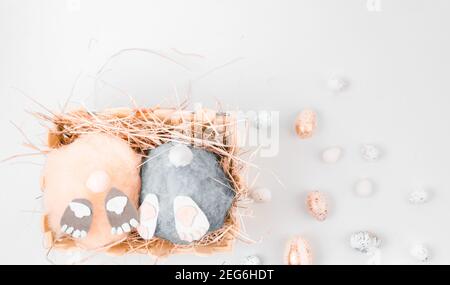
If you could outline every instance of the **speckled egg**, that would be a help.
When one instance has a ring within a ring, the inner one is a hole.
[[[302,139],[306,139],[312,137],[313,134],[317,126],[317,117],[316,113],[312,110],[308,109],[305,109],[300,112],[297,116],[295,122],[295,130],[298,136]]]
[[[261,203],[265,203],[271,201],[272,195],[270,189],[263,187],[259,187],[254,189],[250,192],[250,194],[251,198],[256,202]]]
[[[328,212],[328,205],[326,195],[318,191],[313,191],[309,193],[308,194],[306,200],[306,204],[309,214],[317,220],[319,221],[323,221],[327,218]]]
[[[341,147],[335,146],[334,147],[330,147],[326,149],[322,152],[322,161],[328,164],[336,163],[340,158],[342,153],[342,151]]]
[[[242,262],[241,265],[261,265],[261,260],[258,256],[254,255],[249,255],[251,256],[247,256]]]
[[[409,197],[408,199],[411,204],[415,204],[417,205],[426,203],[429,199],[429,194],[427,190],[419,188],[409,193]]]
[[[372,195],[374,190],[374,184],[371,179],[366,178],[362,178],[357,181],[355,185],[355,190],[354,188],[355,194],[359,197],[368,197]]]
[[[372,144],[364,144],[361,148],[361,155],[364,160],[372,162],[372,161],[376,161],[380,158],[381,154],[381,153],[380,149],[376,146]]]
[[[424,262],[428,261],[430,258],[430,254],[428,249],[425,245],[420,243],[416,243],[415,245],[414,243],[410,249],[410,253],[412,257],[419,261]]]
[[[340,92],[344,90],[348,85],[348,82],[343,77],[339,76],[333,76],[328,80],[327,85],[330,90],[334,92]]]
[[[367,254],[371,253],[381,245],[381,241],[374,233],[367,231],[360,231],[351,235],[350,240],[350,246],[354,249]]]
[[[285,265],[312,265],[313,261],[313,256],[311,248],[308,242],[303,237],[299,236],[295,236],[287,243],[285,255]]]

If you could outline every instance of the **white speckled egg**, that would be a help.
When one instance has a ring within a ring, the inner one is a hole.
[[[333,76],[328,80],[327,85],[330,90],[334,92],[340,92],[344,90],[348,85],[348,82],[343,78],[339,76]]]
[[[350,240],[350,245],[352,248],[357,250],[363,253],[369,254],[371,253],[381,245],[381,241],[374,233],[367,231],[360,231],[351,235]]]
[[[409,202],[412,204],[422,204],[426,203],[429,199],[429,194],[427,190],[421,188],[410,192],[409,197]]]
[[[374,190],[374,186],[372,181],[370,179],[366,178],[362,178],[356,182],[354,190],[355,194],[360,197],[366,197],[371,196]]]
[[[262,264],[260,258],[258,256],[254,255],[250,255],[245,258],[241,264],[244,265],[260,265]]]
[[[380,149],[376,146],[371,144],[364,144],[361,148],[361,154],[364,160],[365,159],[367,161],[374,161],[378,160],[381,154],[381,153]]]
[[[313,261],[313,256],[312,251],[308,242],[303,237],[299,236],[295,236],[287,243],[285,255],[285,265],[312,265]]]
[[[313,191],[309,193],[308,194],[306,200],[306,204],[309,214],[317,220],[319,221],[323,221],[327,218],[328,212],[328,205],[326,195],[318,191]]]
[[[410,249],[410,253],[412,257],[419,261],[424,262],[428,261],[430,258],[430,254],[428,249],[424,244],[419,243],[412,245],[412,247]]]
[[[330,164],[335,163],[340,159],[342,153],[342,149],[340,147],[336,146],[335,147],[331,147],[326,149],[322,152],[322,158],[323,162]]]
[[[260,188],[256,188],[250,192],[250,195],[253,200],[260,203],[263,203],[271,201],[272,196],[271,192],[268,188],[262,187],[258,187]]]

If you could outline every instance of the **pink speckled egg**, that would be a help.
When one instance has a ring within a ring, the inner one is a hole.
[[[313,260],[312,251],[308,242],[303,237],[299,236],[294,236],[287,244],[286,248],[285,257],[285,265],[312,265]]]
[[[319,221],[323,221],[327,218],[328,212],[328,205],[326,195],[318,191],[313,191],[309,193],[308,194],[306,200],[306,204],[309,214],[317,220]]]
[[[295,130],[298,136],[302,139],[306,139],[312,137],[313,134],[317,126],[317,117],[316,113],[312,110],[308,109],[305,109],[300,112],[297,116],[295,122]]]

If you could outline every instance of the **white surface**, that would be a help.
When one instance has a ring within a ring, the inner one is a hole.
[[[259,163],[266,171],[258,183],[273,190],[272,203],[254,205],[254,218],[246,219],[246,226],[251,237],[262,242],[251,245],[237,243],[234,253],[207,257],[177,256],[158,262],[164,264],[205,264],[240,263],[246,256],[256,254],[267,264],[282,263],[285,242],[293,235],[300,234],[309,240],[314,250],[316,264],[365,264],[368,258],[351,249],[349,243],[350,233],[360,230],[372,230],[382,238],[381,264],[418,263],[410,256],[409,247],[416,242],[426,243],[432,253],[430,263],[450,263],[449,191],[450,147],[449,76],[450,68],[450,0],[380,0],[381,5],[367,9],[365,0],[251,1],[91,1],[32,0],[26,1],[0,0],[0,77],[2,146],[0,157],[31,151],[19,145],[25,140],[9,121],[15,122],[35,143],[45,142],[45,131],[25,110],[38,111],[39,107],[20,93],[25,93],[52,110],[62,106],[73,90],[73,105],[82,102],[89,106],[104,107],[128,101],[118,89],[136,98],[139,104],[152,105],[170,100],[176,103],[175,89],[182,99],[189,91],[186,82],[192,79],[191,100],[211,107],[218,100],[228,107],[250,110],[280,110],[280,152],[276,157],[260,159]],[[39,177],[42,159],[29,157],[1,164],[0,218],[0,263],[47,263],[40,230]],[[317,188],[332,197],[329,218],[321,224],[308,216],[304,206],[305,192]],[[296,138],[293,125],[297,111],[309,107],[316,109],[319,116],[318,132],[312,139],[303,141]],[[158,56],[142,52],[127,52],[109,62],[99,80],[94,84],[96,73],[112,54],[127,48],[145,48],[164,52],[189,67],[187,71]],[[375,194],[369,198],[357,198],[352,189],[360,177],[370,177],[376,184]],[[418,184],[430,189],[433,194],[429,202],[423,205],[408,204],[408,193]],[[383,156],[378,162],[368,163],[359,156],[362,143],[374,143],[382,148]],[[332,166],[320,161],[321,149],[338,144],[344,148],[342,159]],[[91,263],[153,263],[148,257],[132,256],[123,258],[95,257]],[[343,75],[350,82],[349,89],[335,95],[326,87],[329,77]],[[50,258],[57,262],[72,262],[78,257],[64,254],[51,253]],[[276,173],[285,186],[281,187],[268,170]],[[197,55],[183,56],[175,50]]]

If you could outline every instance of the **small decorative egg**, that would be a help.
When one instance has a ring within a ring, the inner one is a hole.
[[[348,82],[343,78],[338,76],[334,76],[328,80],[327,84],[329,89],[334,92],[340,92],[344,90],[348,85]]]
[[[355,185],[355,194],[360,197],[367,197],[371,195],[372,195],[374,187],[373,183],[370,179],[366,178],[361,178],[363,179],[358,180]]]
[[[297,116],[295,122],[295,129],[298,136],[302,139],[306,139],[312,137],[313,133],[314,133],[317,126],[317,117],[316,113],[312,110],[308,109],[305,109],[300,112]]]
[[[367,254],[369,257],[366,264],[369,265],[381,265],[381,250],[377,248],[373,249],[369,252]]]
[[[327,200],[325,194],[322,193],[318,191],[312,191],[314,192],[310,192],[307,196],[306,203],[309,214],[317,220],[319,221],[323,221],[327,218],[328,212],[328,205]]]
[[[252,256],[247,256],[243,261],[241,264],[244,265],[261,265],[261,261],[259,257],[255,255],[250,255]]]
[[[262,203],[268,202],[271,201],[272,196],[271,191],[267,188],[263,187],[259,187],[251,191],[250,194],[251,198],[257,202]]]
[[[303,237],[299,236],[295,236],[287,243],[285,255],[285,265],[312,265],[313,259],[312,251],[308,242]]]
[[[414,244],[410,249],[410,253],[412,257],[419,261],[424,262],[428,261],[430,257],[430,254],[428,249],[424,244],[416,243],[418,244]]]
[[[412,204],[423,204],[427,202],[429,198],[429,195],[427,190],[425,189],[419,189],[412,191],[409,195],[409,202]]]
[[[340,147],[336,146],[335,147],[331,147],[326,149],[322,152],[322,158],[323,162],[331,164],[332,163],[336,163],[340,158],[342,153],[342,149]]]
[[[176,167],[183,167],[188,165],[192,162],[193,158],[193,154],[190,148],[187,146],[183,144],[176,144],[170,149],[168,157],[170,162]]]
[[[374,145],[370,144],[364,144],[361,149],[361,154],[364,160],[365,159],[367,161],[374,161],[378,160],[381,154],[379,148]]]
[[[66,261],[66,265],[75,265],[79,264],[82,260],[82,255],[80,250],[70,250],[66,252],[67,259]]]
[[[381,245],[381,241],[375,234],[368,231],[360,231],[351,235],[350,240],[350,245],[352,248],[357,250],[363,253],[369,254],[371,253]]]

